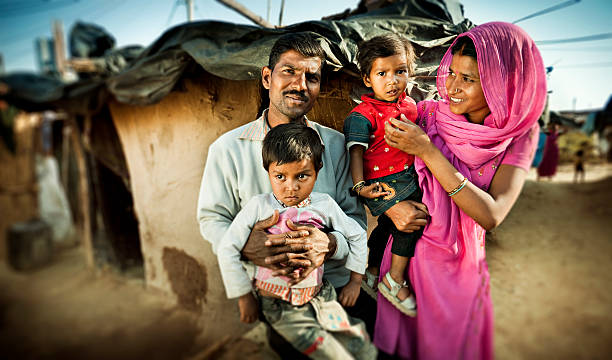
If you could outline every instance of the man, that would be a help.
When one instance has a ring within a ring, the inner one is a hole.
[[[306,119],[306,114],[312,107],[319,93],[322,69],[325,59],[325,53],[317,41],[307,33],[286,34],[276,41],[270,53],[269,64],[262,69],[262,85],[269,91],[270,105],[259,119],[226,133],[210,145],[198,202],[198,219],[202,236],[211,243],[216,254],[218,243],[235,216],[246,202],[256,194],[271,192],[268,176],[262,165],[262,140],[269,129],[279,124],[297,121],[302,122],[316,130],[325,146],[323,167],[320,171],[313,191],[327,193],[336,201],[346,214],[355,219],[362,227],[366,228],[365,210],[348,191],[353,185],[350,177],[348,156],[345,150],[344,137],[341,133]],[[338,291],[349,281],[349,272],[343,265],[348,252],[348,246],[343,236],[333,231],[325,233],[318,229],[302,226],[290,226],[294,231],[278,235],[266,234],[265,229],[278,221],[275,217],[260,222],[254,227],[242,252],[243,256],[258,265],[277,269],[277,275],[288,275],[297,267],[303,267],[302,278],[325,262],[324,275]],[[348,313],[364,320],[370,333],[373,329],[376,307],[374,301],[362,292],[355,307],[346,309]],[[414,219],[417,215],[423,218],[416,221],[424,221],[424,215],[414,211],[407,216],[390,217],[395,221],[401,218],[405,229],[415,225]],[[402,213],[398,206],[395,211]]]

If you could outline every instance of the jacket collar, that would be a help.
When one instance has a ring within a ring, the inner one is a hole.
[[[385,105],[396,104],[404,100],[407,96],[405,91],[403,92],[402,92],[397,100],[393,102],[390,102],[379,100],[374,97],[374,93],[370,93],[362,95],[361,98],[362,101],[368,103],[376,105]]]

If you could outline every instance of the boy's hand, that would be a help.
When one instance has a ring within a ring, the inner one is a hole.
[[[359,295],[361,284],[362,279],[362,275],[351,272],[351,278],[348,284],[343,287],[338,297],[338,301],[340,302],[342,306],[346,307],[350,307],[354,306],[356,302]]]
[[[390,191],[385,189],[383,185],[378,182],[368,185],[363,187],[358,191],[358,195],[365,198],[372,199],[385,196],[392,194]]]
[[[241,322],[247,323],[251,323],[255,322],[258,318],[258,305],[257,301],[252,293],[249,293],[244,295],[239,298],[238,303],[240,314],[240,318]]]

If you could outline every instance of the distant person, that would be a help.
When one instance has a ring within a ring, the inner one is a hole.
[[[576,152],[574,156],[574,183],[577,183],[579,181],[584,183],[585,179],[584,156],[585,155],[584,146],[577,151]]]
[[[543,131],[544,124],[541,118],[540,120],[539,118],[538,123],[540,127],[540,131],[539,138],[535,155],[531,166],[537,169],[537,168],[540,164],[542,160],[542,158],[547,136],[545,131]]]
[[[406,88],[414,67],[414,51],[408,39],[392,34],[378,36],[359,44],[357,57],[363,81],[374,92],[361,96],[362,102],[354,108],[344,122],[344,132],[351,163],[350,169],[354,185],[352,190],[369,209],[372,215],[378,217],[378,225],[372,233],[369,243],[370,250],[364,290],[373,295],[376,289],[400,311],[409,316],[416,316],[416,302],[404,275],[422,231],[408,232],[399,231],[385,212],[400,201],[408,200],[421,202],[421,194],[417,181],[417,177],[413,164],[415,157],[389,145],[384,140],[384,126],[389,118],[399,119],[403,115],[408,121],[415,122],[417,115],[416,102],[406,95]],[[381,276],[382,282],[378,283],[379,269],[385,247],[390,235],[393,235],[392,260],[390,271]]]
[[[347,240],[350,249],[344,266],[351,271],[350,282],[341,289],[338,299],[344,306],[353,306],[359,294],[367,257],[367,234],[356,221],[346,215],[328,194],[312,192],[319,171],[323,166],[322,158],[324,147],[316,131],[299,122],[279,125],[270,130],[264,139],[262,148],[263,166],[268,173],[272,192],[253,196],[236,216],[220,242],[217,255],[226,293],[229,298],[238,298],[241,322],[250,323],[258,320],[259,306],[267,322],[299,351],[315,359],[342,359],[346,358],[375,359],[377,352],[370,340],[362,321],[349,316],[336,300],[336,293],[329,281],[323,279],[323,264],[297,283],[293,277],[275,276],[273,270],[248,263],[245,270],[241,261],[241,252],[255,223],[273,216],[278,216],[278,222],[267,230],[270,234],[283,234],[292,230],[287,223],[333,229],[340,232]],[[295,269],[299,272],[305,269]]]
[[[418,314],[415,318],[405,317],[383,298],[379,297],[375,341],[379,351],[404,359],[493,359],[493,311],[490,293],[490,278],[485,257],[485,231],[496,227],[504,220],[518,198],[530,168],[538,141],[539,127],[537,123],[546,102],[546,77],[542,58],[533,40],[520,27],[508,23],[494,22],[480,25],[457,37],[444,56],[437,73],[437,88],[442,100],[418,102],[418,123],[390,119],[385,128],[386,143],[415,156],[415,166],[424,201],[431,216],[418,242],[407,273],[415,290]],[[381,274],[389,269],[392,255],[388,244],[381,266]]]
[[[549,181],[556,174],[559,158],[559,149],[557,141],[559,135],[558,130],[558,124],[550,122],[548,125],[548,129],[545,147],[543,153],[542,160],[538,167],[537,174],[537,178],[538,182],[542,177],[548,177]]]

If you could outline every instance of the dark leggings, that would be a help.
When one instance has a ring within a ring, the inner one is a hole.
[[[390,235],[393,235],[393,241],[391,251],[393,254],[410,258],[414,255],[416,243],[423,233],[423,228],[411,233],[406,233],[397,229],[391,219],[383,213],[378,218],[378,225],[372,232],[368,241],[369,253],[368,266],[380,268],[383,255]]]

